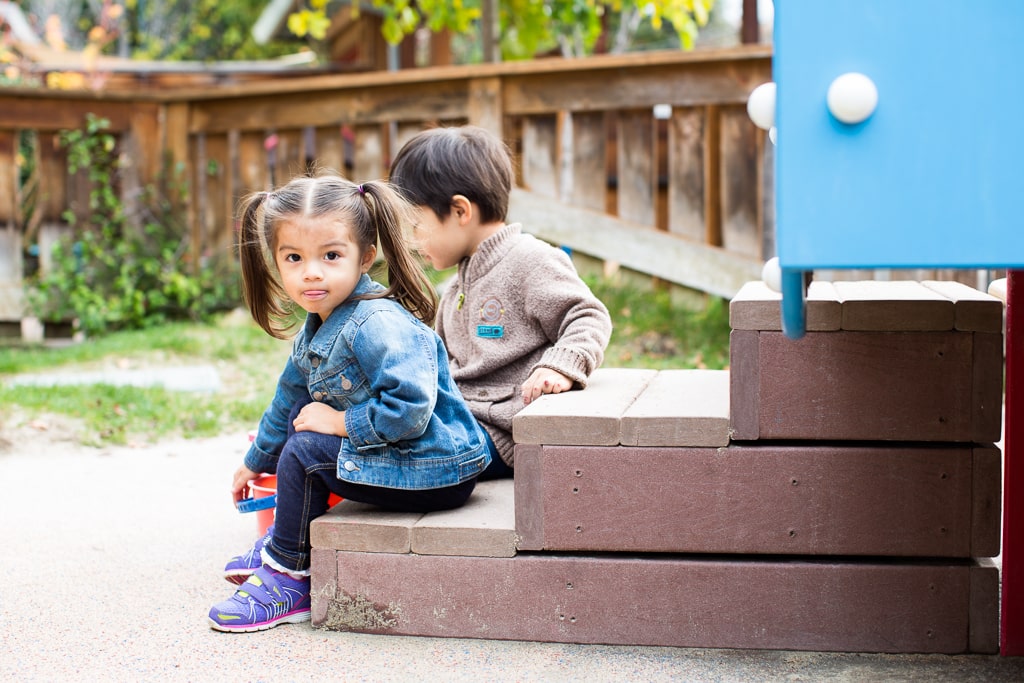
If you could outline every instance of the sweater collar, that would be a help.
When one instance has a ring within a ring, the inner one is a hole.
[[[522,226],[518,223],[512,223],[506,225],[478,245],[477,251],[464,262],[464,268],[475,276],[481,275],[492,269],[507,253],[522,232]]]

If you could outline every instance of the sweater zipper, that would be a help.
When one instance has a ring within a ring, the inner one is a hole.
[[[459,277],[459,293],[457,299],[456,309],[461,311],[465,300],[465,272],[468,267],[469,258],[466,258],[460,263],[458,271]]]

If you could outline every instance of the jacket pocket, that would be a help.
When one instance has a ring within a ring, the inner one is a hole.
[[[311,394],[315,400],[323,400],[328,396],[339,402],[347,407],[364,402],[370,399],[369,384],[358,365],[353,360],[349,362],[326,375],[321,379],[311,383]],[[317,390],[327,395],[318,399],[316,395]]]

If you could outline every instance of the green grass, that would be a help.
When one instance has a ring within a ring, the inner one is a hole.
[[[215,324],[174,323],[145,330],[116,333],[68,346],[0,347],[0,404],[6,407],[0,428],[14,421],[27,422],[53,414],[71,417],[81,426],[74,438],[88,445],[153,441],[171,434],[189,437],[208,436],[256,424],[272,397],[277,376],[284,365],[290,343],[271,338],[239,313],[221,317]],[[215,394],[108,385],[61,386],[56,391],[53,387],[10,386],[2,380],[9,374],[86,370],[184,366],[210,363],[216,367],[224,388]]]
[[[604,367],[636,367],[657,369],[688,368],[724,369],[729,365],[729,313],[727,301],[709,297],[704,307],[693,307],[677,302],[667,290],[643,290],[620,285],[612,280],[588,281],[593,292],[605,303],[613,320],[613,334],[605,356]]]
[[[117,333],[66,346],[0,347],[0,430],[39,421],[45,424],[49,416],[61,415],[77,425],[73,439],[91,445],[154,442],[169,436],[200,437],[254,427],[271,399],[278,376],[285,362],[291,343],[270,338],[240,311],[208,324],[175,323],[139,331]],[[679,368],[726,368],[728,363],[728,304],[716,298],[696,309],[673,300],[669,292],[633,287],[609,280],[588,280],[595,294],[605,302],[613,318],[614,330],[604,363],[604,367]],[[168,391],[162,389],[101,385],[48,387],[10,386],[5,380],[13,374],[88,370],[166,367],[207,364],[215,365],[224,388],[216,394]]]

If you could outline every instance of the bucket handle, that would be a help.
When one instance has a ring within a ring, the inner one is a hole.
[[[247,498],[236,501],[236,507],[240,513],[246,513],[273,508],[276,506],[276,494],[258,498]]]

